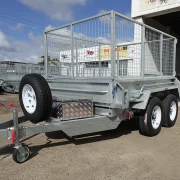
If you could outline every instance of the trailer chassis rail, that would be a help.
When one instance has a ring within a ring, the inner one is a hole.
[[[26,126],[19,124],[19,120],[23,121],[22,120],[21,118],[18,118],[18,112],[16,108],[14,106],[13,111],[13,120],[12,120],[1,127],[0,128],[0,139],[8,139],[13,145],[14,143],[14,150],[12,155],[13,159],[16,163],[22,163],[26,161],[29,157],[31,153],[30,149],[27,145],[23,144],[22,144],[20,140],[28,136],[30,136],[42,133],[53,132],[58,131],[62,131],[66,134],[71,137],[79,135],[87,134],[97,132],[109,130],[116,129],[121,122],[122,117],[114,117],[100,116],[96,116],[89,118],[80,119],[68,121],[58,121],[58,119],[51,119],[47,122],[44,124],[40,124],[28,126]],[[13,125],[12,127],[8,127],[11,123],[11,126],[13,121]]]

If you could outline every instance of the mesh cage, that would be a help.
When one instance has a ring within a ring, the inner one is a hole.
[[[47,45],[47,55],[46,60],[48,63],[48,74],[54,76],[63,76],[77,78],[85,78],[112,77],[116,78],[143,77],[166,76],[173,76],[175,71],[175,38],[150,27],[140,23],[132,19],[115,12],[109,12],[107,13],[90,18],[65,26],[51,30],[45,33],[47,40],[46,47]]]
[[[141,25],[134,23],[134,22],[119,15],[116,15],[116,48],[117,46],[116,53],[116,60],[115,58],[116,63],[115,67],[116,71],[116,76],[126,77],[131,76],[140,76],[141,74],[141,69],[140,71],[141,65],[141,33],[142,29]]]
[[[163,75],[168,76],[169,76],[173,75],[174,71],[173,69],[174,67],[174,51],[175,47],[174,40],[165,36],[164,37],[163,41],[162,56],[162,60],[163,58],[162,65],[162,71]]]
[[[160,75],[160,46],[161,39],[160,41],[161,34],[150,29],[145,28],[145,34],[144,51],[145,54],[144,59],[144,75],[147,76],[153,76]]]
[[[67,26],[67,27],[56,30],[52,32],[47,35],[47,45],[48,55],[47,60],[48,58],[48,64],[50,67],[50,75],[59,76],[71,76],[72,74],[71,68],[72,70],[71,55],[72,44],[71,33],[71,26]]]
[[[106,15],[91,19],[78,23],[77,23],[72,26],[67,26],[63,28],[58,29],[47,34],[48,48],[48,61],[50,65],[50,74],[53,75],[67,76],[84,77],[110,76],[111,76],[111,66],[110,62],[111,58],[111,52],[103,52],[110,48],[111,40],[111,14],[106,14]]]

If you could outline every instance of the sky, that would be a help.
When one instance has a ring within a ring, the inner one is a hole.
[[[115,10],[116,11],[129,16],[131,11],[131,0],[67,0],[1,0],[0,13],[0,61],[19,61],[31,63],[36,63],[40,61],[40,57],[44,55],[43,34],[44,30],[46,30],[52,27],[57,27],[68,23],[95,15],[105,11]]]

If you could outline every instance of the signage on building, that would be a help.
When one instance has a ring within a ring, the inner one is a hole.
[[[101,54],[100,55],[101,59],[110,59],[111,57],[111,48],[109,47],[103,47],[103,49],[102,47],[100,52]],[[119,53],[119,57],[126,57],[127,55],[127,46],[120,46],[120,47],[115,49],[117,53],[118,51]]]
[[[109,46],[101,46],[100,50],[99,52],[99,47],[92,47],[87,49],[87,48],[78,49],[78,52],[74,51],[74,61],[78,60],[78,62],[90,62],[99,61],[99,57],[101,61],[108,60],[112,59],[111,58],[111,47]],[[116,55],[116,57],[119,56],[119,58],[126,57],[128,56],[128,47],[122,45],[115,49]],[[60,54],[60,61],[66,63],[71,63],[71,50],[67,51],[61,51]],[[99,53],[100,51],[100,55]]]
[[[180,2],[180,0],[140,0],[140,11],[144,11],[156,8],[159,8],[163,6],[166,6],[174,4]]]

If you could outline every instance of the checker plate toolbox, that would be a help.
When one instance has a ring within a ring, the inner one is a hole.
[[[54,118],[57,118],[62,121],[64,121],[76,119],[91,117],[93,116],[93,104],[92,100],[86,99],[82,100],[66,101],[60,101],[62,102],[56,101],[54,101],[53,104],[52,115],[50,115]]]

